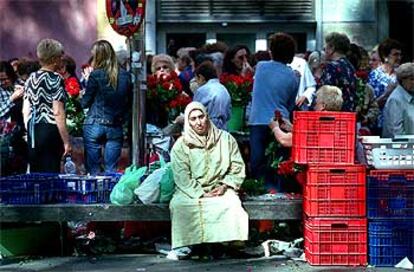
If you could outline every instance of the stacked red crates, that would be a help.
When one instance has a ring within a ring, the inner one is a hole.
[[[304,201],[303,208],[305,216],[304,228],[305,246],[305,255],[308,262],[312,265],[367,265],[367,235],[365,167],[354,164],[356,131],[356,117],[355,113],[329,112],[294,112],[292,157],[296,163],[307,164],[306,183],[304,190]]]

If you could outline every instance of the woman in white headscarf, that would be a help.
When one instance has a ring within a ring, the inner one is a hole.
[[[171,164],[176,186],[176,190],[170,203],[170,208],[172,224],[172,248],[176,249],[181,247],[205,243],[215,243],[229,241],[248,240],[248,215],[242,207],[237,192],[245,177],[245,166],[236,141],[228,132],[217,129],[209,119],[206,109],[201,103],[193,102],[186,107],[185,116],[184,132],[174,145],[171,156]]]

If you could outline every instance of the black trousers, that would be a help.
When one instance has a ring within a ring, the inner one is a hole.
[[[61,161],[64,150],[63,142],[61,139],[57,126],[52,124],[35,124],[34,129],[34,134],[35,144],[33,149],[32,144],[31,133],[30,128],[28,135],[29,157],[30,172],[56,173],[60,173],[60,169]]]

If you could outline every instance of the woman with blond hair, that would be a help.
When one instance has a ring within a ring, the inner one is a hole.
[[[84,96],[81,101],[82,107],[89,109],[84,122],[84,139],[86,167],[87,172],[91,174],[96,174],[102,172],[101,164],[103,164],[105,172],[113,172],[117,170],[117,166],[121,153],[123,142],[123,125],[127,116],[131,100],[131,83],[129,74],[126,71],[119,67],[114,49],[108,41],[104,40],[99,40],[92,45],[92,62],[93,72],[90,74]],[[102,147],[104,150],[102,162]]]
[[[316,95],[316,99],[314,109],[316,111],[341,111],[342,106],[343,102],[342,92],[337,86],[324,85],[317,90]],[[277,120],[272,119],[269,126],[272,131],[274,136],[279,143],[283,146],[288,147],[292,147],[292,132],[285,132],[280,128]]]
[[[66,117],[64,105],[66,98],[63,79],[57,72],[61,65],[61,59],[64,53],[64,49],[61,43],[52,39],[42,39],[37,46],[37,55],[41,65],[40,70],[31,74],[25,84],[25,92],[23,106],[23,115],[24,123],[28,131],[29,157],[30,172],[60,172],[60,163],[62,155],[70,154],[72,149],[66,125]]]

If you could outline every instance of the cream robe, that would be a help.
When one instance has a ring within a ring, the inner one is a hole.
[[[171,158],[171,164],[176,186],[176,190],[170,203],[170,209],[172,225],[172,248],[204,243],[209,243],[248,239],[248,215],[242,207],[241,202],[237,194],[232,188],[238,190],[245,177],[245,166],[235,140],[228,132],[222,131],[216,144],[209,148],[190,147],[184,143],[183,137],[179,138],[172,149]],[[226,183],[229,187],[224,195],[217,197],[199,198],[205,193],[221,185]]]

